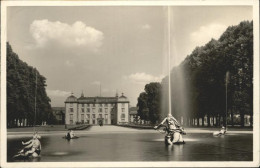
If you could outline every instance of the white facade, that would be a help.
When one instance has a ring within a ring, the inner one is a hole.
[[[93,124],[97,124],[101,121],[105,124],[117,124],[128,123],[129,121],[129,102],[126,97],[122,95],[123,96],[117,97],[119,96],[113,97],[86,97],[82,94],[80,98],[76,98],[76,97],[72,95],[67,98],[65,102],[65,124],[71,124],[69,125],[80,123]]]

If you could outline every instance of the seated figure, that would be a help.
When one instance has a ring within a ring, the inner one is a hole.
[[[227,128],[223,126],[222,127],[220,131],[213,132],[214,137],[215,136],[218,136],[225,135],[227,131]]]
[[[72,139],[76,136],[75,135],[73,131],[74,130],[71,130],[67,133],[66,138],[68,139]]]
[[[40,155],[41,149],[41,144],[39,140],[41,137],[36,133],[34,133],[33,138],[30,140],[26,142],[21,141],[23,145],[28,145],[26,146],[25,146],[22,150],[18,152],[18,154],[13,157],[30,157],[30,156],[34,157],[38,157]]]

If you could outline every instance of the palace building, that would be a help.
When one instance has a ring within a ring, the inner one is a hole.
[[[105,124],[114,124],[112,125],[119,124],[128,123],[129,121],[129,102],[127,98],[123,94],[119,97],[116,93],[116,97],[85,97],[83,93],[82,92],[81,97],[77,98],[73,94],[66,99],[65,104],[65,124],[70,125],[81,123],[90,124],[97,124],[101,121]]]

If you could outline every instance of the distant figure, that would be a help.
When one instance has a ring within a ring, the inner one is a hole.
[[[227,128],[223,126],[222,126],[220,131],[213,132],[214,137],[215,136],[218,136],[225,135],[227,131]]]
[[[103,126],[103,123],[101,119],[99,122],[100,127],[101,126]]]
[[[26,142],[21,141],[23,145],[28,145],[26,146],[16,155],[13,157],[19,157],[19,156],[23,157],[27,157],[31,156],[34,157],[38,157],[40,155],[41,149],[41,144],[39,140],[41,138],[38,134],[37,132],[33,134],[33,138],[30,140]]]
[[[184,141],[181,134],[186,134],[183,129],[175,118],[170,114],[168,114],[168,115],[159,125],[154,127],[154,129],[158,129],[159,128],[166,123],[167,133],[167,135],[165,137],[166,140],[169,146],[170,145],[176,143],[184,143]]]
[[[67,133],[66,137],[67,139],[71,139],[75,137],[73,130],[71,130]]]
[[[225,134],[227,130],[223,125],[220,131],[220,134]]]

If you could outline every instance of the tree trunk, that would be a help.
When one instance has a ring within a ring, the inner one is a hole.
[[[210,117],[211,116],[207,115],[207,124],[208,122],[207,126],[210,127]]]
[[[241,119],[240,123],[241,121],[241,127],[244,127],[244,113],[242,112],[240,112],[240,117]]]
[[[204,128],[204,115],[202,118],[202,125]]]
[[[218,126],[222,125],[221,124],[221,115],[219,113],[218,118]]]
[[[227,125],[226,124],[226,115],[224,115],[223,118],[223,124],[226,128]]]
[[[232,109],[231,112],[231,125],[234,126],[233,111]]]
[[[250,113],[250,127],[253,127],[253,115],[254,114]]]
[[[198,116],[197,121],[197,125],[199,128],[200,124],[200,118]]]

